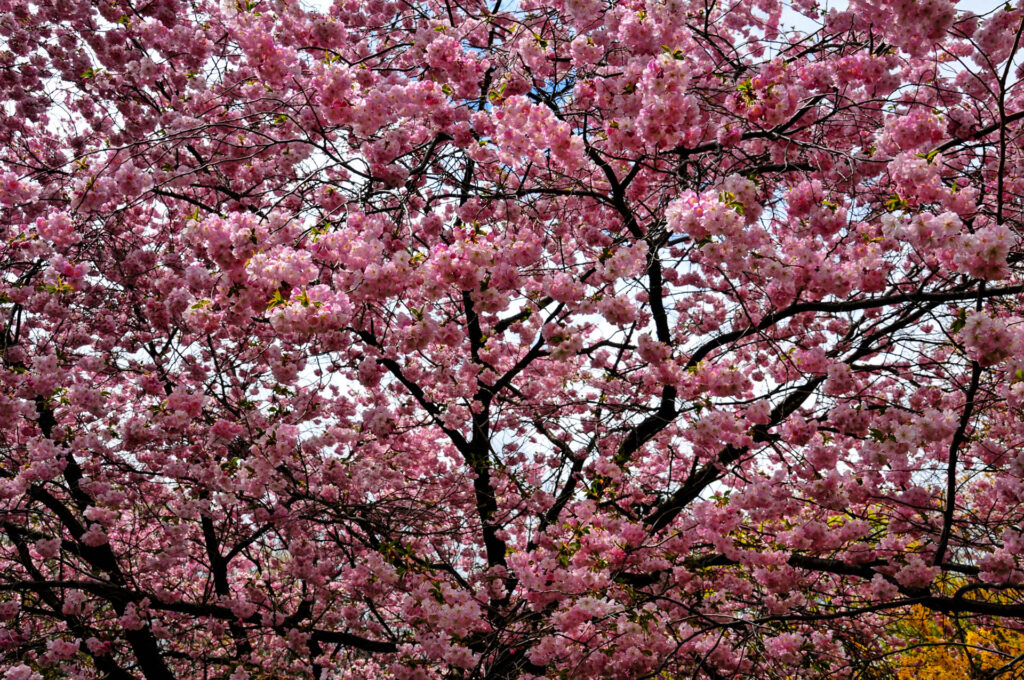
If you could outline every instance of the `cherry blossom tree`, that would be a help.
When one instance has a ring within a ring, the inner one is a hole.
[[[0,0],[0,621],[0,672],[5,680],[576,678],[890,678],[912,655],[922,615],[988,632],[1024,627],[1024,177],[1021,1],[976,16],[945,0],[854,0],[828,12],[810,0],[338,0],[328,8],[283,0]],[[1022,656],[985,651],[987,677],[1020,671]]]

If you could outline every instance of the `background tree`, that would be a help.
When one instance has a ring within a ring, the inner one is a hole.
[[[973,616],[938,617],[922,608],[914,608],[899,628],[911,645],[911,649],[899,655],[901,666],[897,677],[903,680],[918,678],[925,680],[972,680],[979,678],[1016,677],[1020,672],[1019,666],[1024,660],[1024,638],[1019,627],[1011,629],[1001,625],[990,626]]]
[[[325,12],[284,0],[0,0],[0,238],[2,334],[0,381],[0,647],[5,680],[170,678],[881,678],[907,641],[891,623],[913,612],[982,617],[987,631],[1021,623],[1024,365],[1020,47],[1024,15],[1019,2],[976,17],[944,0],[857,0],[824,14],[812,0],[455,1],[339,0]]]

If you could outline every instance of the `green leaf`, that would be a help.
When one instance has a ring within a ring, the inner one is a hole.
[[[884,432],[877,428],[870,428],[869,433],[872,439],[878,442],[891,441],[895,441],[895,437],[893,434]]]
[[[950,328],[952,333],[957,333],[963,330],[966,324],[966,308],[961,308],[958,312],[956,320],[952,324]]]
[[[682,60],[685,56],[685,52],[681,49],[674,49],[674,50],[667,45],[660,45],[663,51],[671,56],[676,60]]]
[[[493,103],[494,103],[500,100],[509,82],[506,79],[497,90],[491,90],[488,94],[488,100]]]
[[[288,301],[283,297],[281,290],[277,290],[272,297],[268,302],[267,307],[268,310],[273,309],[276,307],[286,305]]]
[[[908,206],[905,200],[901,198],[898,193],[887,200],[886,205],[887,210],[894,211],[898,209],[902,210],[907,208]]]

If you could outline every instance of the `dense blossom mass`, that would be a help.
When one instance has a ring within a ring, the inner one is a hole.
[[[345,0],[314,7],[296,0],[0,0],[0,676],[5,680],[285,680],[589,678],[735,679],[928,677],[924,665],[994,678],[1024,669],[1024,197],[1023,1],[974,14],[948,0],[854,0],[828,11],[813,0]]]

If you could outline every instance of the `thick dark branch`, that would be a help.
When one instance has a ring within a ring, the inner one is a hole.
[[[400,364],[396,360],[385,357],[379,357],[376,361],[385,367],[408,391],[426,412],[430,415],[436,426],[444,432],[463,455],[470,455],[470,443],[461,433],[448,427],[443,424],[441,409],[438,405],[428,399],[422,388],[405,375]],[[353,330],[356,335],[367,344],[375,348],[381,349],[377,340],[370,332]]]
[[[123,608],[125,604],[148,600],[148,607],[153,610],[185,614],[200,618],[212,618],[228,621],[239,621],[239,617],[228,607],[215,604],[201,604],[178,601],[173,602],[162,600],[154,594],[130,589],[99,581],[53,580],[38,580],[12,583],[0,583],[0,591],[38,592],[42,589],[54,588],[75,589],[95,595]],[[368,639],[354,634],[338,631],[311,629],[311,636],[322,641],[339,643],[352,648],[370,652],[393,653],[397,651],[397,645],[391,642]],[[287,634],[288,628],[299,624],[308,618],[310,612],[308,602],[305,608],[300,607],[297,613],[287,618],[285,623],[273,629],[280,634]],[[260,614],[255,614],[241,621],[262,627],[264,622]]]
[[[230,586],[228,578],[228,561],[220,554],[220,543],[216,535],[214,524],[210,517],[203,515],[201,519],[201,523],[205,546],[214,583],[214,589],[218,596],[225,597],[230,595]],[[229,628],[240,655],[245,656],[251,653],[252,648],[241,627],[235,622],[230,622]]]
[[[955,509],[955,503],[957,479],[956,474],[959,450],[966,440],[967,431],[973,411],[983,369],[977,361],[973,361],[971,379],[968,387],[964,409],[950,445],[947,472],[947,486],[942,531],[936,549],[933,564],[941,564],[944,559],[951,534]]]
[[[620,445],[615,457],[615,462],[620,466],[624,466],[641,447],[669,425],[675,419],[678,414],[675,402],[678,393],[677,388],[671,385],[667,385],[662,388],[662,394],[658,410],[631,429]]]
[[[920,291],[896,294],[881,297],[839,302],[829,302],[821,301],[796,303],[778,311],[768,314],[757,324],[723,334],[705,343],[692,354],[687,364],[687,368],[695,366],[714,350],[768,329],[781,321],[801,313],[815,312],[828,313],[838,313],[877,308],[910,302],[933,302],[938,303],[998,297],[1024,293],[1024,284],[1000,288],[994,288],[981,291],[966,289],[931,293]]]
[[[206,204],[199,200],[186,195],[161,189],[154,189],[153,193],[157,195],[189,203],[201,209],[210,214],[217,215],[223,215],[220,211],[213,207]]]
[[[1024,118],[1024,110],[1002,117],[1001,120],[984,127],[961,139],[957,138],[951,139],[935,148],[931,151],[940,153],[944,152],[965,142],[979,139],[999,130],[1013,122]]]
[[[15,545],[19,560],[33,580],[29,582],[30,587],[17,588],[26,585],[23,581],[11,584],[0,584],[0,590],[13,590],[28,591],[34,593],[51,609],[53,617],[64,621],[72,632],[81,639],[87,639],[95,634],[87,627],[78,616],[62,614],[62,604],[55,590],[63,586],[47,584],[42,574],[34,564],[26,540],[25,534],[21,528],[9,523],[3,523],[4,530]],[[136,680],[134,676],[118,665],[112,656],[107,654],[94,654],[87,648],[82,651],[90,656],[96,668],[109,680]]]
[[[58,517],[79,544],[79,553],[93,569],[106,574],[116,584],[126,584],[127,580],[121,570],[113,551],[109,545],[92,546],[82,543],[80,539],[85,532],[81,523],[71,510],[55,497],[37,484],[30,489],[30,497],[42,503]],[[135,630],[125,629],[122,634],[131,647],[139,668],[147,680],[176,680],[165,662],[156,639],[148,625]],[[80,467],[70,451],[65,456],[65,467],[63,475],[72,498],[80,513],[92,502],[80,485],[83,475]],[[56,421],[53,411],[41,398],[36,401],[39,427],[45,436],[51,437]],[[124,614],[124,603],[115,603],[115,611],[120,615]]]
[[[819,94],[814,97],[786,121],[768,130],[756,130],[745,133],[741,136],[742,140],[765,138],[770,139],[783,134],[825,98],[826,94]],[[692,156],[720,150],[722,145],[716,141],[703,144],[690,148],[680,146],[672,149],[672,152],[684,157]]]
[[[704,465],[673,493],[671,497],[651,514],[648,520],[651,533],[656,533],[670,524],[681,511],[701,494],[709,485],[723,477],[730,466],[749,452],[749,448],[730,445],[722,449],[714,459]],[[755,444],[770,440],[769,428],[777,424],[793,413],[824,380],[824,376],[816,376],[806,382],[794,391],[781,403],[772,410],[770,424],[755,426],[752,431],[752,438]]]

